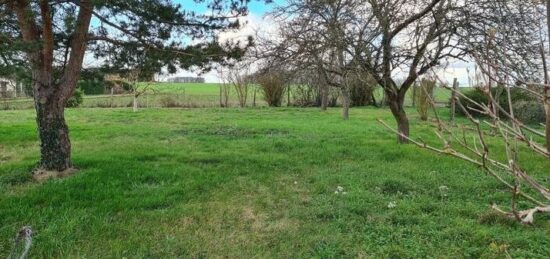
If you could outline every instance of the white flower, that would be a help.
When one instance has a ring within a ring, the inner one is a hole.
[[[337,186],[337,187],[334,193],[337,194],[344,194],[344,195],[348,193],[344,191],[344,187],[340,186]]]
[[[294,181],[295,186],[297,184],[299,183],[296,181]]]
[[[447,186],[443,185],[441,186],[439,186],[440,195],[443,197],[447,197],[448,196],[448,192],[449,188]]]
[[[396,207],[397,206],[395,201],[392,201],[386,206],[390,209],[392,209]]]

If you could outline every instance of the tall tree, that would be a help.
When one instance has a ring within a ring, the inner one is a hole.
[[[460,1],[450,0],[417,0],[413,1],[395,0],[366,0],[369,11],[363,21],[363,27],[358,35],[362,36],[354,43],[359,54],[359,63],[365,70],[369,71],[377,82],[384,90],[389,107],[398,125],[398,139],[400,143],[408,142],[406,136],[409,136],[409,122],[404,107],[404,103],[407,92],[417,79],[439,65],[447,59],[460,57],[464,54],[458,46],[459,42],[454,36],[461,19],[456,14],[456,10],[460,8]]]
[[[363,9],[364,2],[356,0],[326,0],[308,1],[290,0],[286,5],[279,8],[273,13],[281,23],[280,36],[284,41],[279,43],[273,48],[278,51],[272,51],[277,58],[292,62],[298,68],[304,70],[308,69],[316,71],[321,80],[327,85],[341,91],[343,109],[342,116],[346,121],[349,117],[350,97],[350,89],[349,85],[351,77],[356,76],[361,68],[354,61],[354,52],[350,50],[349,39],[355,37],[357,16]],[[328,95],[328,89],[321,89],[323,107],[325,107]]]
[[[0,0],[0,47],[2,58],[23,61],[30,66],[41,151],[39,169],[58,171],[63,171],[72,167],[69,132],[64,115],[65,104],[75,90],[87,52],[94,53],[97,61],[107,61],[111,58],[110,54],[117,53],[114,57],[121,62],[128,58],[120,50],[142,50],[147,49],[150,56],[157,60],[158,67],[165,67],[174,72],[178,66],[185,68],[196,66],[207,69],[212,62],[224,63],[230,59],[239,58],[243,53],[243,48],[237,43],[220,44],[216,39],[216,33],[222,31],[239,27],[238,17],[247,13],[247,0],[195,0],[193,6],[203,6],[210,9],[207,15],[199,14],[169,0],[71,0],[65,1],[43,0]]]
[[[398,141],[407,143],[407,138],[403,137],[409,135],[409,123],[404,107],[406,93],[416,80],[447,59],[459,57],[465,53],[459,48],[459,41],[456,37],[456,28],[462,20],[456,14],[458,9],[465,6],[456,0],[315,0],[313,1],[290,1],[278,11],[278,17],[288,18],[281,29],[283,37],[286,41],[277,47],[277,55],[294,60],[307,66],[318,67],[320,74],[330,85],[343,89],[344,97],[347,92],[346,82],[350,75],[362,74],[373,78],[384,90],[390,108],[399,127]]]

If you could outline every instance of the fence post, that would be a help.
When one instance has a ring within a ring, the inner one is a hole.
[[[457,78],[454,78],[453,83],[453,89],[451,99],[451,114],[450,118],[451,122],[453,122],[455,121],[456,105],[457,97],[457,93],[459,85]]]
[[[287,88],[287,106],[290,106],[291,104],[291,100],[290,102],[291,95],[290,91],[291,87],[290,89],[290,83]]]
[[[257,87],[254,86],[253,101],[253,107],[256,107],[256,99]]]
[[[412,94],[412,107],[416,107],[416,98],[417,92],[416,94],[417,88],[417,86],[415,82],[412,86],[413,89]]]

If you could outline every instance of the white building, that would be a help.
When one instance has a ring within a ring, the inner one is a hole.
[[[17,93],[17,84],[15,80],[0,77],[0,98],[12,98],[16,97]]]

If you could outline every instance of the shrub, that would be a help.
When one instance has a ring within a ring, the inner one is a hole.
[[[430,103],[431,105],[430,99],[433,95],[434,90],[436,82],[432,80],[422,79],[420,86],[414,86],[419,88],[415,92],[416,105],[416,109],[420,116],[421,120],[426,121],[428,118],[428,112],[430,108]]]
[[[371,76],[367,75],[363,75],[363,78],[359,78],[359,76],[352,76],[349,80],[350,96],[351,104],[354,106],[362,106],[375,105],[374,91],[377,84],[375,80]]]
[[[534,97],[524,90],[520,88],[511,88],[510,93],[513,106],[519,102],[536,102],[536,98]],[[507,93],[502,87],[496,87],[491,89],[493,97],[505,111],[509,112],[509,107]],[[474,101],[481,104],[488,104],[488,98],[481,88],[474,88],[463,93],[465,96]],[[463,106],[467,108],[470,107],[479,110],[479,108],[464,97],[460,95],[459,99]],[[472,116],[477,117],[483,116],[478,111],[469,109],[468,111]],[[464,115],[464,113],[461,108],[457,105],[456,110],[457,114]],[[515,112],[517,109],[514,109]]]
[[[532,124],[545,122],[546,119],[546,115],[544,107],[540,102],[532,101],[519,101],[513,104],[514,114],[517,119],[523,123]]]
[[[294,86],[293,93],[294,101],[294,105],[302,107],[309,107],[318,106],[318,100],[320,100],[320,94],[318,88],[310,84],[299,84]]]
[[[100,81],[91,81],[85,80],[87,81],[80,81],[77,88],[81,89],[84,94],[89,95],[97,95],[104,94],[105,92],[105,83]]]
[[[132,89],[132,85],[129,83],[125,81],[121,80],[116,80],[114,81],[105,81],[105,85],[108,90],[113,92],[114,94],[118,94],[130,92]]]
[[[284,95],[286,88],[285,76],[279,72],[270,71],[256,77],[257,82],[260,86],[264,96],[264,98],[268,105],[273,107],[277,107],[281,106]]]
[[[159,101],[162,107],[170,108],[177,107],[181,107],[181,106],[173,97],[169,96],[163,96]]]
[[[67,100],[66,107],[73,108],[77,107],[83,103],[83,98],[84,94],[83,94],[82,90],[77,88],[74,92],[72,97]]]
[[[78,84],[78,88],[81,89],[84,94],[89,95],[98,95],[103,94],[105,93],[106,85],[104,81],[98,80],[80,80]]]

